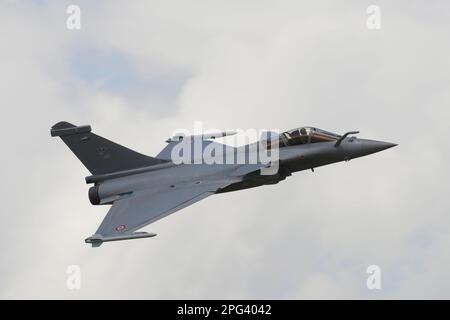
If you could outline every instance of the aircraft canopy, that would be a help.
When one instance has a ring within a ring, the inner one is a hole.
[[[283,132],[280,136],[279,147],[288,146],[302,144],[323,142],[332,141],[338,140],[341,136],[337,134],[320,129],[313,127],[302,127]]]

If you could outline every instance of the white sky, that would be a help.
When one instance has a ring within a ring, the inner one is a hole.
[[[449,149],[450,59],[450,4],[446,1],[369,1],[296,1],[132,1],[76,1],[81,8],[81,30],[66,29],[66,8],[73,1],[0,1],[0,76],[3,149],[1,170],[3,202],[1,213],[3,224],[0,265],[0,298],[380,298],[450,298],[450,250]],[[241,128],[290,128],[309,125],[340,133],[359,129],[362,137],[399,143],[398,147],[361,159],[298,173],[277,185],[213,196],[143,229],[158,234],[157,238],[106,244],[94,250],[82,241],[96,230],[108,208],[89,205],[84,177],[89,174],[59,139],[50,138],[49,127],[60,120],[91,125],[96,133],[152,156],[164,147],[164,140],[177,128],[191,129],[195,120],[202,120],[205,126],[222,129]],[[366,267],[375,264],[382,268],[382,290],[371,291],[366,288]],[[75,264],[81,267],[81,290],[66,289],[66,267]],[[381,30],[368,30],[366,8],[373,3],[381,7]]]

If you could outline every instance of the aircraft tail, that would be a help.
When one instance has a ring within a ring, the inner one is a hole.
[[[146,156],[106,139],[91,132],[91,126],[76,126],[65,121],[54,124],[51,129],[51,136],[59,136],[77,157],[92,174],[97,175],[155,165],[167,161]]]

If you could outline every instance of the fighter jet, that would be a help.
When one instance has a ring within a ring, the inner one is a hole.
[[[93,205],[112,205],[96,232],[84,241],[97,248],[104,242],[152,237],[157,234],[137,231],[143,227],[211,195],[278,183],[295,172],[305,170],[313,170],[318,167],[367,155],[397,146],[393,143],[356,138],[357,130],[340,135],[313,127],[302,127],[280,133],[262,143],[266,150],[278,150],[275,169],[269,174],[263,171],[274,164],[260,161],[241,163],[237,161],[212,163],[206,159],[194,159],[196,155],[189,155],[189,159],[195,161],[174,161],[174,152],[181,144],[200,140],[202,152],[208,149],[222,150],[224,154],[232,154],[231,159],[236,160],[241,155],[249,159],[255,143],[233,148],[214,139],[235,134],[228,131],[191,136],[181,135],[173,136],[167,140],[167,146],[155,157],[146,156],[92,133],[90,125],[76,126],[67,122],[58,122],[51,129],[51,136],[59,136],[89,171],[92,175],[85,177],[86,183],[94,185],[88,190],[88,198]],[[175,152],[184,156],[187,150]]]

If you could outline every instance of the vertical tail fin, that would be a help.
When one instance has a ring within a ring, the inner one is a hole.
[[[159,164],[167,161],[146,156],[106,139],[91,132],[91,126],[76,126],[67,122],[59,122],[51,128],[51,136],[59,136],[91,173],[95,175],[99,174],[103,174]]]

